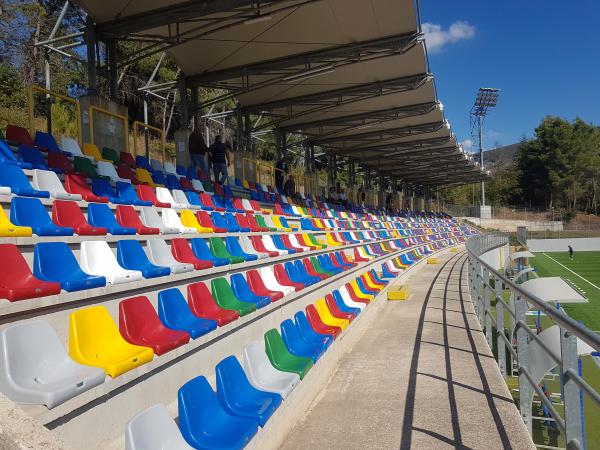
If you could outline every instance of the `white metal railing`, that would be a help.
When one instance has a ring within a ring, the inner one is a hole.
[[[567,449],[584,449],[584,426],[582,426],[582,408],[580,392],[583,392],[600,407],[600,396],[596,390],[578,374],[578,338],[591,346],[596,352],[600,351],[600,336],[574,320],[561,310],[526,291],[485,262],[481,257],[484,253],[508,245],[508,234],[495,233],[471,237],[466,244],[469,261],[469,287],[477,315],[489,345],[493,349],[493,341],[495,337],[497,348],[497,361],[503,376],[507,377],[506,350],[508,350],[512,361],[518,372],[519,396],[519,407],[523,419],[531,434],[533,394],[536,394],[547,409],[565,438]],[[560,415],[531,374],[530,365],[531,358],[528,354],[531,349],[529,344],[534,341],[555,363],[560,371],[561,390],[564,406],[564,417]],[[548,347],[526,323],[526,313],[530,307],[537,309],[548,316],[560,329],[560,355]],[[509,314],[514,326],[505,327],[505,311]],[[504,299],[506,291],[510,293],[509,301]],[[492,307],[492,299],[495,303],[495,311]]]

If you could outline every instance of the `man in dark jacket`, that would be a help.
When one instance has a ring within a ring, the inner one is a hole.
[[[194,129],[189,137],[188,146],[191,161],[196,169],[201,169],[208,177],[209,175],[206,159],[207,146],[201,131],[200,120],[196,118],[194,121]]]
[[[292,174],[290,174],[287,181],[285,182],[284,189],[285,195],[289,197],[294,197],[296,194],[296,189],[294,177]]]
[[[221,135],[217,135],[213,144],[210,146],[209,151],[213,168],[214,179],[221,184],[224,184],[228,177],[228,172],[227,168],[231,165],[229,151],[231,148],[231,144],[223,144]]]
[[[275,178],[275,184],[277,188],[283,191],[284,189],[284,184],[285,178],[289,172],[289,167],[287,162],[282,155],[276,163]]]

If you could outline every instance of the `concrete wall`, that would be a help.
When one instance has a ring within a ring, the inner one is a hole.
[[[500,270],[504,268],[504,263],[509,254],[509,250],[508,245],[491,250],[481,255],[481,259],[492,267],[496,270]]]
[[[559,239],[528,239],[527,244],[530,251],[535,252],[564,252],[568,251],[568,245],[571,245],[575,251],[600,251],[600,238],[563,238]]]

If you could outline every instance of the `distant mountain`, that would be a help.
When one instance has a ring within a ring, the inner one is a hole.
[[[519,143],[509,145],[500,147],[490,150],[484,152],[484,165],[489,166],[501,164],[505,164],[511,162],[514,158],[518,150]]]

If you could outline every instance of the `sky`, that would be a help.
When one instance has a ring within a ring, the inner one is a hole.
[[[497,108],[487,117],[484,127],[484,150],[517,142],[523,137],[533,137],[535,128],[546,115],[555,115],[571,120],[577,117],[600,126],[600,0],[420,0],[420,18],[428,49],[430,69],[434,75],[439,99],[444,105],[444,111],[458,139],[467,150],[470,146],[469,112],[473,104],[477,90],[481,87],[499,88],[501,92]]]

